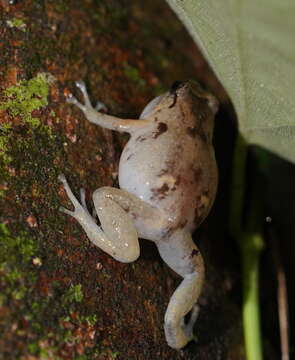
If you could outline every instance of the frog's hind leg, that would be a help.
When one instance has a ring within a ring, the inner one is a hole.
[[[165,316],[165,322],[164,326],[166,339],[168,343],[172,348],[179,349],[183,347],[193,339],[193,327],[198,314],[198,307],[196,304],[203,286],[204,278],[204,266],[202,256],[194,243],[189,233],[182,230],[178,230],[166,241],[162,241],[158,243],[158,248],[161,256],[168,265],[177,273],[183,277],[183,280],[171,297]],[[184,318],[191,310],[190,319],[185,325]]]
[[[74,206],[74,211],[71,211],[62,207],[60,210],[65,213],[73,217],[78,221],[85,231],[89,239],[97,246],[117,260],[123,262],[131,262],[136,260],[139,255],[139,245],[137,232],[133,224],[132,220],[124,210],[119,205],[114,202],[105,202],[95,207],[101,222],[101,227],[97,225],[95,219],[91,216],[86,207],[84,191],[81,191],[82,204],[78,201],[72,192],[64,176],[60,174],[59,179],[62,183],[69,198]]]
[[[128,218],[133,220],[133,223],[137,230],[139,237],[150,240],[155,241],[163,235],[163,229],[168,225],[167,220],[163,215],[161,211],[142,200],[134,194],[132,194],[125,190],[111,187],[103,187],[96,190],[93,195],[93,199],[97,215],[105,228],[106,225],[111,233],[114,226],[110,221],[108,214],[113,206],[120,207],[121,211],[124,211],[124,218],[128,217]],[[104,210],[108,208],[108,213]]]

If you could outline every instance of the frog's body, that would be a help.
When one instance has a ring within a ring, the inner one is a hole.
[[[165,317],[165,333],[168,344],[174,348],[181,348],[192,339],[192,330],[197,314],[196,302],[199,296],[204,278],[204,267],[201,255],[191,238],[192,231],[202,222],[209,212],[215,197],[217,185],[217,170],[212,142],[214,116],[217,109],[217,100],[200,88],[195,82],[178,83],[167,93],[153,100],[144,110],[139,120],[124,120],[97,112],[92,108],[83,83],[77,84],[83,93],[86,105],[81,104],[71,96],[69,102],[74,103],[83,111],[89,121],[110,129],[129,132],[131,136],[121,156],[119,170],[119,179],[120,189],[104,187],[95,191],[93,197],[95,208],[101,223],[101,228],[97,225],[94,218],[88,213],[83,195],[81,205],[72,193],[64,177],[59,177],[75,207],[75,211],[62,210],[76,218],[83,227],[91,241],[118,260],[124,262],[135,261],[139,255],[138,236],[155,242],[164,261],[184,279],[171,298]],[[184,324],[184,316],[192,309],[191,319],[188,324]]]
[[[166,99],[162,99],[161,104],[153,108],[146,118],[150,120],[150,126],[133,133],[121,156],[119,171],[119,180],[120,188],[136,195],[144,201],[161,210],[167,221],[167,226],[175,228],[181,226],[191,231],[206,217],[215,196],[217,180],[217,172],[213,148],[211,143],[212,133],[212,124],[208,130],[199,125],[202,120],[197,118],[193,112],[195,104],[191,103],[185,99],[177,100],[183,104],[176,103],[170,108],[175,96],[171,93]],[[209,122],[208,115],[213,119],[211,110],[204,108],[198,113],[199,118],[204,117],[205,121]],[[207,100],[203,99],[207,106]]]

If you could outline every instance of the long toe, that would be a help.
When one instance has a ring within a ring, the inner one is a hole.
[[[61,206],[59,207],[59,211],[65,213],[69,215],[74,216],[74,212],[67,209]]]
[[[86,195],[85,190],[84,188],[80,188],[80,197],[82,206],[88,211],[86,201]]]
[[[71,94],[69,94],[66,98],[66,102],[72,104],[76,105],[79,104],[78,99],[77,101],[76,97]]]
[[[60,174],[59,176],[58,174],[58,180],[63,183],[67,182],[66,181],[66,179],[64,174]]]
[[[99,101],[96,103],[95,110],[98,111],[105,111],[106,113],[107,109],[107,108],[105,104]]]
[[[199,306],[195,304],[191,311],[189,322],[186,324],[183,323],[182,327],[184,332],[189,339],[192,340],[194,336],[193,333],[193,329],[198,316],[199,310]]]
[[[85,82],[83,80],[79,80],[75,82],[76,86],[77,87],[82,90],[85,90],[86,88]]]

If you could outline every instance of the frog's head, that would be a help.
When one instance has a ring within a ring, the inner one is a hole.
[[[214,116],[217,111],[219,105],[217,99],[211,94],[202,88],[198,82],[192,80],[182,81],[175,81],[172,85],[169,92],[170,96],[174,96],[177,102],[177,98],[180,98],[186,100],[190,98],[195,99],[198,101],[206,101],[209,107],[212,111]]]
[[[179,82],[175,82],[167,94],[165,99],[169,110],[178,113],[182,123],[192,129],[190,133],[195,133],[207,142],[211,142],[213,134],[215,115],[218,109],[218,101],[214,96],[205,90],[195,81],[189,80],[190,81]]]

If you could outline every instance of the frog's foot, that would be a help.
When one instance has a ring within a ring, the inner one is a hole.
[[[80,189],[80,195],[81,203],[84,209],[90,213],[87,206],[86,201],[86,196],[85,189],[81,188]],[[91,213],[93,218],[94,219],[96,220],[97,215],[95,207],[94,206]]]
[[[96,104],[95,109],[96,111],[101,112],[99,111],[107,112],[107,108],[105,104],[102,102],[98,101]]]
[[[198,315],[199,309],[196,304],[192,309],[188,323],[185,323],[185,317],[179,317],[176,313],[169,310],[166,313],[165,318],[165,322],[164,326],[166,338],[169,346],[175,349],[180,349],[187,345],[191,341],[194,339],[193,329]]]
[[[80,188],[80,199],[81,205],[82,205],[84,209],[88,211],[87,205],[86,202],[86,193],[84,188]]]
[[[67,103],[69,103],[74,105],[81,109],[83,112],[86,111],[86,106],[79,102],[76,97],[72,94],[69,94],[66,99]]]
[[[80,203],[72,192],[68,183],[64,175],[60,174],[58,177],[58,180],[61,181],[68,196],[72,203],[74,207],[74,211],[69,210],[63,207],[60,207],[60,211],[65,213],[77,219],[81,214],[86,213],[90,216],[89,212],[87,208],[85,196],[85,191],[84,189],[80,189],[80,193],[81,203]]]
[[[203,261],[201,254],[192,240],[191,236],[187,231],[179,230],[169,237],[169,241],[158,242],[158,248],[161,256],[168,265],[176,272],[183,277],[183,280],[173,294],[169,302],[165,317],[164,329],[168,345],[173,348],[179,349],[187,345],[187,343],[194,339],[193,332],[193,328],[198,315],[199,308],[196,304],[198,300],[203,284],[205,271]],[[185,316],[190,313],[190,319],[186,324],[185,320]]]
[[[89,98],[89,97],[85,83],[81,80],[75,82],[77,88],[78,87],[79,88],[83,96],[84,104],[81,103],[77,100],[78,99],[71,94],[66,98],[67,102],[73,104],[78,107],[84,112],[88,110],[105,111],[107,111],[107,107],[102,102],[98,101],[95,108],[93,108],[93,107]]]
[[[199,306],[196,304],[195,304],[192,309],[190,313],[190,318],[188,322],[189,323],[185,323],[185,318],[182,319],[181,326],[185,334],[189,340],[193,340],[194,336],[193,331],[194,325],[197,319],[199,312]]]
[[[85,83],[81,80],[80,81],[76,81],[76,85],[80,90],[81,91],[83,96],[84,104],[80,103],[77,99],[76,97],[71,94],[66,98],[67,102],[73,104],[78,107],[84,112],[88,109],[90,109],[94,110],[91,103],[87,92]]]
[[[85,210],[89,213],[90,213],[87,206],[86,201],[86,196],[85,189],[81,188],[80,189],[80,196],[81,204]],[[97,215],[95,207],[94,206],[91,213],[93,218],[94,219],[96,220]]]
[[[110,199],[97,195],[98,191],[95,192],[95,205],[101,225],[99,226],[89,212],[86,205],[84,189],[80,190],[81,198],[81,204],[72,192],[68,184],[64,175],[59,175],[58,179],[62,182],[65,190],[75,209],[72,211],[63,207],[60,208],[61,211],[75,218],[83,228],[91,242],[116,259],[122,262],[131,262],[136,260],[139,255],[139,249],[138,236],[131,217],[116,203]]]

